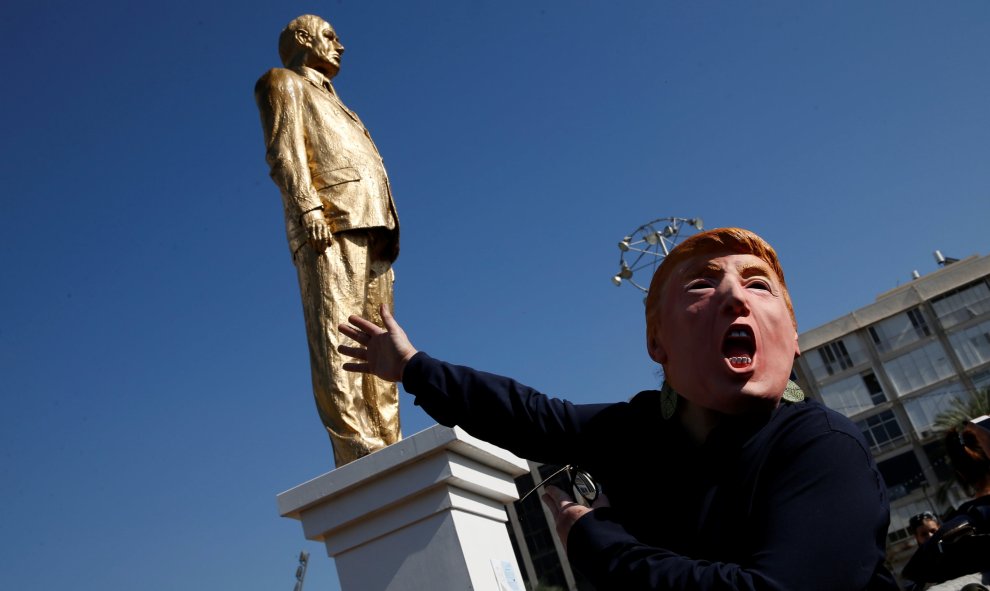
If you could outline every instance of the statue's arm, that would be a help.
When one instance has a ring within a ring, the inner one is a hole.
[[[305,94],[298,76],[286,69],[273,69],[261,77],[255,87],[255,97],[259,110],[266,143],[266,160],[269,164],[271,177],[283,193],[286,205],[305,227],[312,247],[319,251],[330,245],[331,241],[330,229],[323,214],[322,203],[313,185],[309,170],[306,145],[306,110],[303,104]]]

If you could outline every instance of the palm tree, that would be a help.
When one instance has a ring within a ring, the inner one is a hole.
[[[943,434],[952,428],[958,429],[971,419],[984,415],[990,414],[990,387],[984,387],[976,392],[973,396],[961,399],[957,398],[952,400],[948,409],[938,414],[933,424],[938,433]]]

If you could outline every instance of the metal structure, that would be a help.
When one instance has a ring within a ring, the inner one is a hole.
[[[309,553],[302,551],[299,556],[299,565],[296,570],[296,583],[293,591],[302,591],[307,567],[308,563]]]
[[[616,287],[626,282],[645,293],[648,292],[649,282],[657,266],[680,241],[703,229],[703,223],[701,218],[664,217],[653,220],[638,227],[617,244],[620,251],[619,272],[611,278]],[[636,282],[633,278],[636,272],[648,269],[644,286]]]

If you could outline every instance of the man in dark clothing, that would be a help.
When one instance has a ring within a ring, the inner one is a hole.
[[[666,381],[661,391],[646,391],[621,404],[576,405],[543,395],[513,380],[438,361],[414,349],[395,320],[383,310],[384,329],[356,316],[340,329],[364,347],[341,347],[342,352],[360,360],[344,367],[402,383],[428,413],[443,425],[458,425],[474,435],[535,461],[576,464],[594,475],[605,493],[590,508],[577,504],[561,490],[550,488],[544,499],[557,519],[557,530],[571,560],[599,589],[826,590],[897,589],[883,565],[888,512],[884,483],[857,428],[843,416],[805,398],[788,377],[798,352],[796,324],[777,255],[767,243],[751,232],[732,228],[700,233],[681,244],[664,261],[654,277],[647,300],[647,350],[663,366]]]

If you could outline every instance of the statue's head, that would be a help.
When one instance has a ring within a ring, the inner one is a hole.
[[[333,27],[322,18],[314,15],[302,15],[290,21],[279,36],[279,55],[284,66],[288,68],[309,67],[321,72],[329,78],[333,78],[339,71],[341,57],[344,52],[344,47],[340,42]]]
[[[650,356],[664,367],[665,380],[682,396],[704,408],[730,414],[746,411],[756,403],[777,404],[785,388],[798,350],[796,321],[780,262],[774,249],[755,233],[739,228],[720,228],[694,235],[677,246],[663,261],[652,279],[646,303],[647,345]]]

